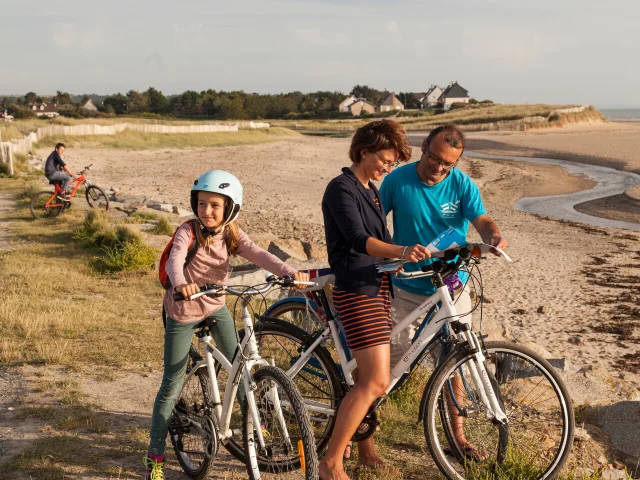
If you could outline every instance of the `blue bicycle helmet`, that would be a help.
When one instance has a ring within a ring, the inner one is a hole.
[[[224,226],[236,219],[240,212],[242,205],[242,201],[243,189],[241,184],[235,176],[228,172],[220,170],[212,170],[203,174],[195,180],[191,189],[191,204],[192,210],[197,218],[198,192],[203,191],[215,193],[225,196],[228,200],[225,210],[225,219],[222,226]]]

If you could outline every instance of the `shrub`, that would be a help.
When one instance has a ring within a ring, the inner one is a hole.
[[[172,235],[175,229],[173,225],[168,221],[166,217],[161,217],[155,226],[150,232],[157,235]]]
[[[156,253],[154,248],[145,244],[139,234],[125,225],[113,226],[105,212],[96,210],[89,210],[82,227],[75,235],[75,239],[86,246],[98,248],[103,255],[96,258],[93,263],[93,267],[100,273],[115,272],[130,270],[138,271],[151,268],[155,263]]]
[[[135,211],[129,216],[133,217],[138,218],[142,220],[156,220],[158,217],[158,215],[152,212],[140,211]]]
[[[112,247],[104,246],[102,249],[104,253],[103,257],[96,259],[94,263],[94,268],[99,272],[104,273],[126,271],[139,271],[146,270],[154,266],[156,257],[156,252],[151,246],[147,245],[139,237],[134,240],[124,243],[120,243]]]

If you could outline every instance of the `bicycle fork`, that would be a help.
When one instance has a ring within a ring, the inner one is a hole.
[[[469,345],[470,352],[473,356],[473,360],[467,364],[471,377],[482,402],[487,406],[486,411],[487,419],[498,422],[503,425],[508,423],[508,419],[501,407],[499,403],[485,365],[486,358],[475,334],[471,330],[468,326],[462,332]]]

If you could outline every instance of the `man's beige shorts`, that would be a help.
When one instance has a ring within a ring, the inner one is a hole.
[[[422,303],[429,297],[408,292],[394,286],[394,295],[391,302],[391,320],[394,327],[403,320]],[[391,368],[398,363],[408,349],[415,334],[425,317],[420,317],[396,336],[391,338]],[[455,301],[456,308],[459,314],[464,314],[470,311],[472,307],[469,291],[469,286],[467,286],[456,296]],[[465,315],[460,320],[470,324],[472,315]],[[440,350],[437,346],[431,354],[438,357]]]

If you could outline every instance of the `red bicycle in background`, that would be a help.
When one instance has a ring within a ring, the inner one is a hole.
[[[60,182],[54,181],[49,181],[49,183],[55,185],[55,192],[47,191],[42,191],[37,193],[33,196],[30,205],[31,214],[36,218],[53,218],[57,216],[71,205],[71,201],[81,185],[84,185],[86,192],[85,194],[87,202],[91,208],[95,208],[101,210],[108,210],[109,206],[108,198],[102,189],[92,184],[90,180],[86,177],[85,173],[90,170],[91,164],[84,168],[70,184],[70,189],[69,200],[61,200],[58,196],[62,191]]]

